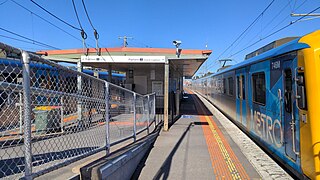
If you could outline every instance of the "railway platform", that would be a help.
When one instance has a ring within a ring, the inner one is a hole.
[[[280,179],[293,179],[282,168],[267,155],[233,124],[216,109],[202,97],[197,95],[186,89],[188,93],[181,104],[181,112],[182,116],[171,126],[168,132],[162,131],[156,141],[148,156],[140,165],[136,171],[134,177],[136,179]]]

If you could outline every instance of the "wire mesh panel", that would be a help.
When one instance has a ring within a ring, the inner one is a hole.
[[[83,155],[88,154],[96,150],[104,148],[106,145],[105,114],[105,84],[104,82],[77,72],[68,70],[58,65],[49,65],[42,62],[32,61],[30,67],[31,84],[32,132],[32,159],[33,173],[45,169],[49,166],[64,162]]]
[[[109,143],[116,144],[134,136],[140,131],[144,130],[155,118],[155,94],[143,96],[123,88],[85,74],[67,68],[22,51],[23,60],[7,59],[0,59],[0,166],[0,178],[17,179],[24,176],[34,177],[60,166],[109,147]],[[8,46],[0,43],[0,47],[7,48]],[[19,50],[9,47],[16,52],[21,52]],[[26,59],[30,55],[31,59]]]
[[[156,101],[155,103],[156,99],[156,94],[151,94],[149,97],[149,102],[148,100],[149,104],[149,111],[150,117],[149,115],[150,120],[150,124],[154,122],[155,122],[156,110],[155,105]]]
[[[23,121],[22,117],[23,113],[22,104],[22,71],[21,64],[20,60],[12,60],[0,59],[0,123],[0,143],[1,147],[0,154],[1,159],[0,164],[0,178],[20,173],[24,171],[23,165],[25,160],[22,158],[20,158],[24,156],[24,148],[19,144],[23,143]]]
[[[109,84],[110,100],[110,126],[109,124],[110,132],[110,142],[113,143],[118,141],[132,136],[134,132],[134,93],[128,90],[112,84]]]
[[[137,95],[136,102],[136,129],[139,133],[142,129],[147,128],[148,124],[148,108],[147,103],[148,99],[147,96]]]

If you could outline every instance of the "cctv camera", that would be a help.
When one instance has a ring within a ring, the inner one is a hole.
[[[173,46],[174,45],[178,47],[182,42],[178,40],[174,40],[173,42]]]

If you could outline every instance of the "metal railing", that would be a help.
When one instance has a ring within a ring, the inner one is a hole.
[[[94,153],[105,150],[108,155],[110,147],[130,139],[136,141],[139,136],[147,135],[160,122],[156,120],[155,101],[155,94],[141,95],[92,76],[76,71],[40,57],[0,43],[0,49],[20,55],[22,59],[0,59],[0,161],[0,178],[16,179],[22,177],[30,179]]]

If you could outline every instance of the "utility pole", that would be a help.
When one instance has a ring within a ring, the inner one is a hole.
[[[127,42],[128,39],[133,39],[133,37],[121,36],[119,36],[118,39],[123,39],[123,47],[127,47],[128,43]]]

